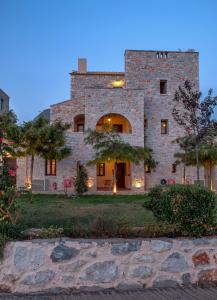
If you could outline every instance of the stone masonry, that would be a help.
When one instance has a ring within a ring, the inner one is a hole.
[[[199,80],[198,52],[151,51],[125,50],[125,72],[87,72],[86,67],[86,62],[83,58],[79,63],[79,70],[71,72],[71,99],[52,105],[50,109],[50,119],[52,123],[58,120],[70,123],[71,127],[67,133],[67,143],[73,151],[71,156],[61,161],[57,161],[55,176],[45,176],[45,163],[43,159],[37,157],[33,176],[37,192],[59,192],[63,192],[63,182],[65,178],[71,179],[72,184],[77,173],[77,162],[84,165],[93,157],[93,150],[84,143],[85,132],[75,132],[76,119],[79,115],[84,117],[84,130],[95,129],[99,120],[103,117],[117,115],[120,119],[125,118],[132,128],[131,132],[122,132],[121,135],[124,141],[136,146],[142,146],[146,145],[152,149],[154,158],[158,163],[156,169],[146,172],[142,163],[138,166],[131,164],[126,176],[130,186],[126,189],[122,189],[121,193],[142,193],[155,185],[160,184],[161,179],[172,180],[180,184],[183,180],[183,165],[177,166],[174,173],[171,166],[175,163],[174,153],[179,150],[177,145],[171,142],[184,133],[176,124],[171,114],[173,96],[179,85],[183,84],[186,79],[190,80],[198,90]],[[18,186],[23,186],[28,179],[29,169],[29,158],[18,159],[17,182]],[[87,168],[89,178],[92,183],[87,193],[98,193],[96,166]],[[190,166],[187,170],[187,181],[192,184],[196,178],[196,169]],[[168,134],[161,134],[161,120],[167,120]],[[166,93],[160,93],[160,81],[166,81]],[[105,171],[104,182],[111,180],[108,176],[108,167],[105,163]],[[124,82],[121,87],[114,87],[113,82]],[[201,178],[204,179],[204,172],[201,168]],[[73,183],[70,192],[74,193]],[[144,124],[145,118],[147,120],[145,129]],[[105,189],[99,193],[107,193]],[[55,191],[52,186],[56,187]]]
[[[27,293],[31,292],[64,289],[96,290],[100,288],[114,288],[119,289],[153,287],[175,287],[179,285],[202,284],[206,284],[217,283],[217,238],[176,239],[119,239],[97,240],[79,240],[66,238],[45,240],[18,241],[8,243],[5,249],[4,258],[1,263],[0,278],[0,288],[1,292],[12,292]]]
[[[9,97],[4,91],[0,89],[0,115],[5,113],[9,111]]]

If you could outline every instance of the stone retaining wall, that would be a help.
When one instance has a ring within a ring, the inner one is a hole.
[[[108,240],[78,240],[68,239],[36,240],[19,242],[9,242],[5,250],[4,259],[0,266],[0,290],[3,291],[25,293],[60,288],[88,289],[103,288],[158,287],[185,285],[193,283],[209,283],[213,281],[217,281],[217,238],[211,238],[189,239],[160,239],[126,240],[122,239]]]

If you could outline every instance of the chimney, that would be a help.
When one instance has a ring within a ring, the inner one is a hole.
[[[78,72],[81,73],[86,73],[87,71],[87,62],[86,58],[78,58]]]

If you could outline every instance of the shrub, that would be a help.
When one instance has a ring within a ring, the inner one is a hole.
[[[75,188],[78,195],[81,195],[88,190],[87,185],[87,181],[88,177],[86,169],[84,166],[80,165],[78,171],[77,176],[75,180]]]
[[[216,211],[215,207],[216,203],[216,198],[215,194],[206,188],[196,185],[186,185],[176,184],[178,185],[162,186],[158,186],[152,189],[148,194],[144,204],[145,208],[152,210],[154,215],[159,219],[168,223],[177,225],[183,234],[187,233],[193,235],[199,235],[204,234],[211,230],[212,226],[216,225]]]
[[[122,219],[116,220],[99,216],[90,224],[90,233],[97,237],[124,237],[131,233],[131,230],[128,223],[126,221]]]

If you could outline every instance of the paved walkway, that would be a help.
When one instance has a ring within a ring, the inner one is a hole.
[[[90,292],[68,293],[64,292],[59,294],[48,294],[20,295],[16,295],[0,294],[0,299],[9,300],[19,300],[23,299],[28,300],[179,300],[212,300],[217,299],[217,288],[212,287],[208,288],[194,287],[183,288],[178,288],[151,289],[128,291],[114,291],[112,290],[108,291]]]

